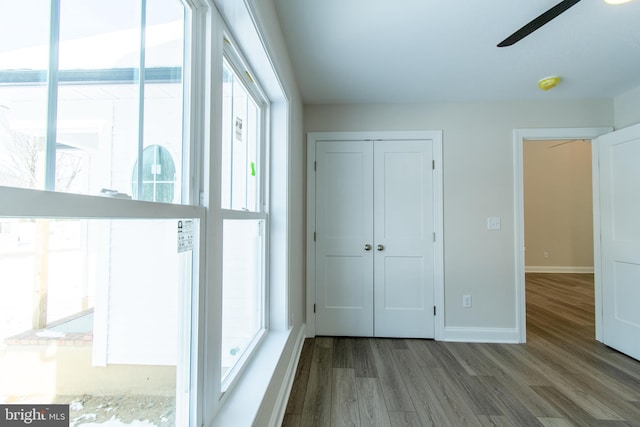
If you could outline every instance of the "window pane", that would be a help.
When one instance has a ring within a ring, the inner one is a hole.
[[[180,201],[183,122],[183,86],[182,82],[184,31],[184,9],[179,0],[147,0],[146,17],[147,24],[145,58],[146,80],[144,106],[144,143],[145,151],[152,146],[162,146],[164,159],[171,158],[173,163],[172,173],[167,169],[163,169],[161,174],[163,183],[155,182],[156,200],[171,203]],[[144,200],[149,200],[149,184],[143,190]],[[156,182],[160,179],[156,170]],[[158,191],[163,191],[158,199]],[[147,179],[143,178],[143,185]]]
[[[47,108],[47,71],[49,59],[49,0],[24,0],[20,1],[0,0],[0,81],[0,185],[28,188],[44,189],[45,139]]]
[[[223,293],[222,312],[223,318],[222,341],[222,380],[224,381],[258,334],[264,327],[264,277],[263,253],[264,241],[261,230],[264,226],[264,220],[224,220],[223,231]]]
[[[46,82],[49,63],[49,33],[50,21],[49,0],[11,2],[7,0],[0,0],[3,12],[0,17],[0,185],[45,188],[44,176],[47,127],[55,129],[55,191],[98,195],[105,188],[131,195],[131,176],[140,154],[139,147],[162,145],[174,160],[175,173],[163,187],[173,186],[173,194],[169,202],[181,203],[183,136],[183,86],[182,73],[184,57],[185,8],[180,0],[146,0],[144,45],[142,49],[142,2],[129,0],[60,0],[58,69],[54,71],[58,78],[57,92],[48,93]],[[56,123],[47,123],[48,103],[57,116]],[[142,73],[141,60],[145,63]]]
[[[90,194],[99,194],[102,188],[115,189],[123,193],[127,189],[118,185],[118,171],[123,162],[133,162],[137,154],[138,124],[137,104],[139,87],[137,81],[140,45],[140,1],[117,0],[106,3],[99,0],[61,0],[60,15],[59,76],[57,111],[56,168],[56,191]]]
[[[222,159],[222,208],[255,212],[260,210],[259,181],[261,165],[259,161],[260,133],[260,109],[232,68],[225,60],[223,72],[223,118]]]
[[[4,219],[0,220],[0,387],[0,403],[71,403],[71,418],[78,420],[83,416],[97,423],[147,421],[155,425],[176,425],[187,418],[188,401],[181,398],[185,390],[189,390],[190,325],[184,321],[190,318],[190,290],[192,286],[192,252],[177,252],[177,220],[90,220]],[[197,221],[193,230],[197,235]]]

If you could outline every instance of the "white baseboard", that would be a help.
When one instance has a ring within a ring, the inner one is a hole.
[[[277,399],[275,405],[270,422],[269,426],[281,426],[283,423],[290,395],[298,365],[303,345],[306,337],[305,326],[303,324],[296,338],[294,350],[288,364],[286,375],[283,382]]]
[[[520,335],[518,330],[514,328],[480,328],[458,327],[444,327],[444,337],[443,341],[456,342],[469,342],[492,343],[520,343]]]
[[[594,273],[594,267],[570,266],[525,266],[525,273]]]

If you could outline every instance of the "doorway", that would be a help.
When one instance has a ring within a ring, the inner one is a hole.
[[[586,139],[566,139],[564,140],[525,140],[523,146],[524,222],[525,234],[525,273],[593,273],[593,202],[591,141]]]
[[[551,129],[519,129],[514,131],[514,175],[515,179],[514,192],[515,199],[516,249],[516,269],[516,319],[520,342],[526,342],[526,308],[525,285],[525,219],[524,156],[525,144],[531,141],[555,141],[555,143],[546,143],[550,146],[562,147],[566,142],[576,140],[591,140],[611,131],[611,128],[561,128]],[[601,322],[599,315],[600,296],[596,288],[595,296],[596,316],[596,338],[598,338],[598,326]],[[542,259],[551,259],[551,251],[540,250]],[[593,245],[593,237],[590,244]]]
[[[560,140],[525,140],[523,144],[523,163],[526,306],[529,338],[544,335],[559,328],[566,328],[566,333],[593,337],[595,328],[594,315],[594,267],[592,159],[591,141],[584,139],[564,139]],[[540,328],[540,318],[546,319],[549,326]]]

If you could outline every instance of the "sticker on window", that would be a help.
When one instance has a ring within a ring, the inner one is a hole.
[[[193,249],[193,220],[179,220],[178,223],[177,235],[178,237],[178,253],[190,251]]]

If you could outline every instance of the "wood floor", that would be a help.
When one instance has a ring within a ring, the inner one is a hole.
[[[316,337],[305,341],[287,408],[283,426],[554,426],[640,426],[640,363],[595,341],[593,274],[527,274],[527,344],[509,344],[446,343],[427,340]]]

